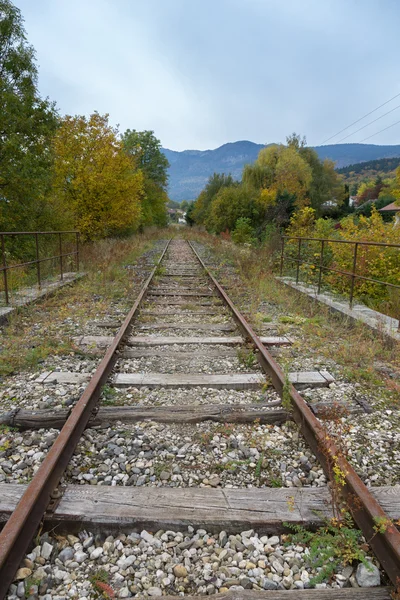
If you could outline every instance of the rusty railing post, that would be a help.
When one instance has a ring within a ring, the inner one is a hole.
[[[76,232],[76,271],[79,272],[80,266],[80,260],[79,253],[80,249],[79,242],[79,232]]]
[[[321,289],[322,272],[324,253],[324,248],[325,240],[322,240],[321,243],[320,262],[319,271],[318,288],[317,293],[319,296]]]
[[[5,236],[1,235],[1,245],[3,261],[3,275],[4,283],[5,299],[6,305],[9,305],[8,281],[7,276],[7,264],[5,250],[5,246],[4,237]]]
[[[283,235],[282,238],[282,245],[281,252],[280,269],[280,275],[282,278],[283,272],[284,254],[284,249],[285,239]]]
[[[60,279],[63,280],[63,266],[62,247],[62,233],[60,233],[58,234],[59,238],[59,243],[60,261]]]
[[[351,278],[350,299],[349,304],[351,310],[353,306],[354,289],[356,276],[357,250],[358,252],[358,242],[356,242],[354,246],[353,263],[352,273]]]
[[[41,273],[39,255],[39,243],[38,234],[36,231],[35,236],[36,254],[37,268],[38,286],[40,290],[41,288]]]
[[[299,278],[299,273],[301,254],[301,243],[302,239],[300,238],[299,237],[298,244],[298,254],[297,261],[296,280],[296,284],[298,284]]]

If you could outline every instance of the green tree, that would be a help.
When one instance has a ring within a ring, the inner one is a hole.
[[[232,240],[237,244],[252,244],[257,241],[254,234],[254,230],[251,224],[250,219],[241,217],[235,222],[235,227],[232,233]]]
[[[300,155],[296,148],[296,144],[292,143],[290,146],[278,145],[272,145],[261,150],[256,161],[257,169],[263,169],[265,176],[265,180],[263,188],[269,188],[275,195],[284,193],[293,194],[296,198],[296,202],[299,207],[307,203],[308,194],[312,180],[312,169],[308,164]]]
[[[231,175],[228,175],[215,173],[211,176],[210,176],[206,185],[196,200],[194,206],[192,213],[192,217],[197,224],[203,225],[208,222],[210,225],[209,214],[212,203],[214,199],[222,188],[233,186],[235,183]]]
[[[345,199],[345,188],[341,177],[336,173],[333,161],[327,160],[321,161],[314,149],[304,146],[299,149],[299,154],[307,163],[310,167],[312,172],[312,178],[308,193],[310,204],[316,211],[317,215],[321,215],[325,212],[329,212],[330,205],[334,205],[339,208],[343,203]]]
[[[51,169],[52,163],[51,142],[58,124],[58,117],[54,104],[40,97],[37,87],[37,72],[34,49],[27,41],[20,10],[8,0],[0,0],[0,178],[0,229],[12,230],[19,229],[33,229],[57,226],[57,216],[46,199],[51,181]]]
[[[234,229],[239,218],[247,218],[253,226],[261,219],[262,208],[259,202],[259,193],[242,185],[234,185],[229,187],[223,186],[216,195],[211,205],[210,211],[206,223],[206,227],[210,230],[219,233],[228,230],[230,231]]]
[[[193,226],[195,223],[194,219],[193,218],[194,202],[190,202],[186,212],[186,221],[189,226]]]
[[[144,194],[142,202],[142,219],[141,224],[144,226],[153,225],[162,226],[166,225],[167,221],[166,203],[168,202],[168,197],[166,192],[168,181],[168,171],[169,163],[162,151],[161,142],[154,135],[154,131],[145,131],[141,132],[134,130],[127,129],[123,135],[122,140],[125,150],[130,156],[134,157],[138,169],[142,170],[144,177]]]

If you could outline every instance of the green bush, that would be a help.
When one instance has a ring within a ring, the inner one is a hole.
[[[255,244],[256,240],[253,227],[251,226],[251,222],[249,218],[242,218],[237,219],[235,224],[235,228],[232,233],[232,240],[237,244]]]

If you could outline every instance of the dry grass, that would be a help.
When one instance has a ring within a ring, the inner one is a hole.
[[[3,327],[0,354],[0,376],[28,369],[36,369],[43,360],[52,355],[65,355],[81,351],[72,344],[65,322],[69,319],[82,324],[95,317],[107,317],[111,301],[119,299],[119,307],[129,309],[141,287],[141,282],[135,279],[134,272],[127,267],[134,265],[142,254],[150,249],[155,240],[168,237],[169,231],[155,230],[128,239],[104,240],[82,246],[81,259],[81,269],[87,275],[72,286],[60,289],[51,296],[46,297],[36,304],[18,310],[10,319],[8,325]]]
[[[267,248],[255,249],[239,247],[230,242],[192,229],[189,233],[191,238],[203,243],[212,250],[218,264],[216,268],[220,280],[229,286],[229,292],[254,327],[258,328],[267,315],[260,313],[260,302],[267,302],[283,315],[290,315],[289,322],[279,324],[279,333],[299,333],[304,344],[327,358],[331,358],[344,367],[346,377],[353,381],[363,380],[371,385],[382,386],[398,395],[400,384],[384,376],[380,370],[382,364],[400,375],[400,343],[389,343],[385,338],[361,323],[352,324],[342,316],[331,313],[327,307],[308,298],[276,280],[273,274],[276,267],[276,253]],[[226,277],[226,266],[232,267],[235,272]]]

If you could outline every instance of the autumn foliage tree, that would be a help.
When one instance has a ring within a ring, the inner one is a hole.
[[[81,116],[65,116],[54,140],[54,186],[53,203],[63,211],[66,223],[80,230],[84,238],[93,239],[129,233],[136,230],[139,226],[141,214],[141,201],[143,194],[143,175],[134,158],[126,153],[119,138],[117,129],[110,126],[107,115],[101,115],[96,112],[88,118]]]
[[[199,224],[205,225],[208,230],[218,233],[225,230],[234,231],[240,219],[246,219],[246,227],[252,224],[254,237],[262,240],[267,231],[287,226],[293,212],[307,206],[311,206],[318,216],[329,211],[332,207],[337,208],[343,203],[345,196],[344,186],[331,161],[321,161],[314,150],[306,146],[305,140],[294,134],[287,138],[287,144],[273,144],[262,149],[254,163],[244,167],[241,183],[228,181],[229,176],[214,174],[196,200],[191,216]],[[239,224],[243,228],[243,220]]]

